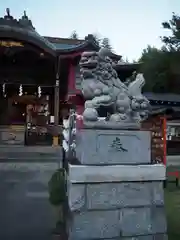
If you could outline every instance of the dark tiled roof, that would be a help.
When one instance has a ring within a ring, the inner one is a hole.
[[[132,69],[137,70],[141,65],[141,63],[117,63],[115,67],[115,68],[117,71],[120,70],[127,70]]]
[[[143,93],[149,100],[160,101],[178,102],[180,102],[180,94],[163,93],[158,93],[146,92],[144,93]]]
[[[122,71],[125,72],[129,72],[138,71],[141,65],[141,63],[129,63],[119,64],[117,63],[115,67],[114,67],[117,72],[117,73]]]
[[[14,17],[10,15],[10,9],[6,9],[7,14],[3,17],[0,18],[0,38],[11,38],[22,41],[26,41],[39,47],[43,49],[50,54],[55,56],[56,54],[55,52],[56,50],[53,44],[43,37],[37,33],[31,21],[26,14],[24,11],[24,15],[18,20],[14,18]]]
[[[35,29],[31,21],[27,16],[25,10],[23,16],[18,20],[13,17],[10,13],[10,9],[8,7],[6,10],[6,14],[5,16],[0,18],[0,37],[5,38],[13,38],[19,40],[26,41],[35,45],[36,45],[52,55],[56,56],[62,53],[62,54],[71,53],[78,51],[80,52],[88,50],[93,50],[98,51],[99,47],[96,42],[94,36],[91,34],[87,35],[84,40],[78,39],[64,38],[48,37],[44,37],[38,34]],[[112,57],[118,61],[122,57],[113,53],[112,52]]]
[[[99,48],[99,47],[96,43],[92,34],[89,34],[84,40],[80,39],[62,38],[53,37],[49,37],[45,36],[44,38],[48,41],[55,47],[57,52],[62,53],[77,51],[79,50],[80,51],[84,49],[89,45],[92,45],[94,48],[94,50],[98,50]]]
[[[54,45],[54,47],[58,50],[69,49],[73,49],[79,46],[80,46],[85,43],[85,40],[77,39],[64,38],[50,37],[45,36],[44,38]]]
[[[87,34],[89,35],[84,38],[86,39],[77,39],[65,38],[49,37],[45,36],[44,38],[48,40],[48,41],[54,45],[58,53],[59,52],[63,52],[80,51],[86,49],[86,47],[91,45],[95,51],[97,51],[99,50],[99,46],[96,43],[94,38],[92,34]],[[120,55],[118,55],[112,52],[111,57],[116,60],[120,60],[122,56]]]
[[[81,46],[81,44],[77,45],[68,44],[62,43],[53,43],[53,44],[57,50],[63,50],[64,49],[65,50],[70,49],[74,49],[79,46]]]
[[[73,49],[77,47],[85,42],[85,40],[75,39],[65,38],[49,37],[45,36],[44,38],[52,44],[53,44],[56,49],[58,50],[62,50]]]
[[[84,40],[80,39],[76,39],[66,38],[50,37],[45,36],[43,37],[52,43],[61,44],[75,45],[74,46],[84,43],[86,41],[83,39]]]
[[[167,106],[169,107],[165,106],[161,106],[163,107],[157,106],[152,106],[150,113],[150,115],[162,115],[167,114],[180,113],[180,107],[173,107]]]
[[[6,15],[2,18],[0,18],[0,37],[5,38],[13,38],[19,40],[26,41],[35,45],[36,45],[52,55],[56,56],[62,54],[77,52],[80,52],[88,50],[93,50],[98,51],[99,47],[93,35],[89,34],[84,40],[80,39],[63,38],[49,37],[44,37],[38,34],[33,26],[31,21],[28,17],[25,12],[23,16],[18,20],[14,18],[14,17],[10,15],[10,11],[8,8],[6,11]],[[112,52],[112,57],[118,61],[118,60],[122,57],[113,53]]]

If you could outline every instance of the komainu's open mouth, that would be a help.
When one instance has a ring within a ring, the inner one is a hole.
[[[80,62],[80,66],[83,68],[93,69],[97,67],[97,61],[95,60],[88,60],[84,62]]]
[[[98,63],[97,57],[98,57],[97,53],[95,52],[85,52],[84,54],[83,52],[79,65],[80,63],[80,68],[85,69],[95,69],[97,67]]]

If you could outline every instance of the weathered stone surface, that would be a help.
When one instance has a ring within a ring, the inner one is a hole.
[[[116,240],[168,240],[168,238],[166,234],[158,234],[156,235],[148,235],[144,236],[130,237],[125,237],[124,239],[124,237]]]
[[[167,229],[167,225],[166,220],[165,211],[164,207],[153,207],[151,211],[152,221],[152,232],[155,234],[162,233],[166,233]]]
[[[139,206],[146,206],[154,204],[158,205],[162,205],[163,203],[163,188],[162,183],[156,182],[146,183],[148,182],[142,183],[143,182],[139,183],[106,183],[87,185],[87,208],[90,209],[107,209],[127,207],[134,206],[138,207]]]
[[[149,163],[151,162],[150,145],[150,132],[146,131],[109,130],[103,131],[105,130],[82,129],[84,130],[79,131],[77,135],[77,144],[76,151],[78,159],[82,162],[80,163],[90,165],[95,164],[99,165],[106,164],[138,164]]]
[[[168,240],[168,236],[165,234],[158,234],[156,235],[146,235],[142,236],[130,237],[124,237],[110,238],[102,239],[105,240]],[[87,240],[91,240],[89,239],[91,238],[87,239]]]
[[[73,184],[69,183],[68,186],[68,201],[70,210],[73,211],[82,210],[83,207],[84,209],[85,203],[85,185],[81,184],[82,185],[78,184]]]
[[[121,238],[121,240],[154,240],[153,235],[148,235],[144,236],[140,236],[134,237],[129,237]]]
[[[87,208],[90,209],[105,209],[120,208],[130,206],[146,206],[151,204],[151,185],[148,183],[111,183],[105,184],[107,183],[103,183],[99,184],[87,185]]]
[[[120,223],[122,236],[132,236],[143,235],[147,235],[152,233],[151,211],[151,209],[149,208],[128,208],[126,209],[122,209],[120,220]]]
[[[125,165],[101,166],[73,165],[69,164],[69,181],[72,183],[95,183],[122,182],[143,182],[162,181],[166,179],[166,166],[163,164],[156,164],[150,165],[148,164],[135,166],[137,165]]]
[[[69,238],[70,240],[93,239],[98,239],[115,238],[120,236],[119,217],[120,212],[117,210],[114,211],[94,211],[77,213],[73,214],[73,220],[71,228],[69,228],[70,232],[69,233]]]
[[[81,161],[82,165],[69,165],[68,188],[69,204],[72,215],[69,230],[69,239],[72,240],[109,240],[167,240],[166,231],[166,219],[164,213],[164,198],[162,181],[166,179],[166,167],[161,164],[150,165],[150,137],[149,132],[117,130],[117,131],[110,130],[88,129],[83,129],[77,136],[77,156]]]
[[[154,182],[150,183],[151,185],[152,196],[152,200],[154,205],[164,205],[164,193],[163,182],[161,181],[159,182]]]
[[[130,208],[124,209],[123,208],[120,222],[122,230],[122,235],[125,236],[130,236],[143,235],[154,234],[154,235],[162,233],[166,233],[167,229],[165,213],[165,211],[163,207],[152,207],[150,208]],[[160,236],[159,234],[158,237]]]
[[[166,218],[164,212],[164,198],[162,181],[136,182],[105,182],[93,182],[91,177],[91,183],[86,179],[82,182],[75,183],[70,181],[68,187],[69,199],[69,203],[71,211],[74,211],[72,222],[72,239],[86,239],[85,234],[93,231],[94,238],[109,238],[113,237],[119,240],[122,233],[122,239],[135,239],[146,240],[162,239],[166,239],[166,235],[162,235],[166,232]],[[112,224],[118,229],[119,227],[119,235],[106,236],[100,237],[97,226],[99,225],[103,229],[104,224],[108,228],[112,229]],[[81,172],[88,177],[88,172]],[[92,166],[87,166],[87,169],[92,168]],[[119,216],[116,215],[119,208]],[[136,166],[138,172],[139,166]],[[105,218],[101,217],[102,213]],[[113,222],[109,220],[113,218]],[[108,168],[111,166],[105,166]],[[103,167],[99,168],[103,170]],[[88,211],[83,213],[82,211]]]
[[[113,238],[105,239],[106,240],[168,240],[168,236],[165,234],[159,234],[157,235],[146,235],[142,236],[130,237],[121,237],[115,238],[111,239]]]

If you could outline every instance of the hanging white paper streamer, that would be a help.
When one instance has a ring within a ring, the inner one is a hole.
[[[3,96],[6,97],[6,88],[5,85],[6,87],[5,83],[2,85]]]
[[[19,96],[22,96],[23,94],[23,89],[22,85],[20,85],[19,90]]]
[[[41,89],[41,88],[42,87],[38,86],[38,96],[40,99],[41,96],[41,92],[42,94]]]

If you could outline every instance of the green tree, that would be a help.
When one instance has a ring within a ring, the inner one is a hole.
[[[93,38],[96,44],[100,47],[108,48],[108,49],[112,50],[112,46],[111,46],[109,38],[104,37],[106,38],[101,38],[99,34],[97,33],[92,33],[94,34],[90,34]]]
[[[93,33],[92,35],[94,38],[95,43],[99,46],[100,46],[101,40],[98,34],[97,33]]]
[[[178,14],[173,13],[172,15],[172,19],[166,22],[163,22],[162,24],[163,28],[168,30],[170,31],[170,35],[168,37],[166,36],[161,37],[162,40],[164,44],[163,49],[169,53],[170,61],[170,66],[171,74],[173,75],[173,79],[175,83],[179,85],[180,73],[180,67],[179,69],[180,63],[180,16],[176,15]]]
[[[75,30],[71,33],[70,38],[73,39],[78,39],[78,35],[76,31]]]
[[[144,91],[161,92],[165,92],[169,91],[168,85],[169,71],[169,60],[166,52],[165,52],[154,47],[148,46],[147,49],[144,49],[141,57],[138,61],[143,64],[141,64],[141,68],[140,70],[144,75],[146,82],[144,89]]]
[[[111,46],[109,38],[106,37],[102,39],[101,42],[100,46],[108,49],[112,50],[112,46]]]
[[[173,12],[172,19],[168,21],[162,23],[163,28],[169,30],[171,34],[169,35],[171,36],[165,36],[161,37],[162,41],[167,49],[167,50],[172,51],[176,51],[180,50],[180,16],[179,16],[174,13]]]
[[[169,92],[180,93],[179,85],[180,77],[180,47],[180,16],[173,14],[171,20],[162,23],[163,28],[169,30],[171,34],[169,36],[165,36],[161,37],[163,44],[163,48],[159,49],[149,46],[143,50],[142,54],[139,60],[142,64],[141,65],[141,72],[143,72],[146,80],[146,84],[144,88],[145,91],[164,92]]]

